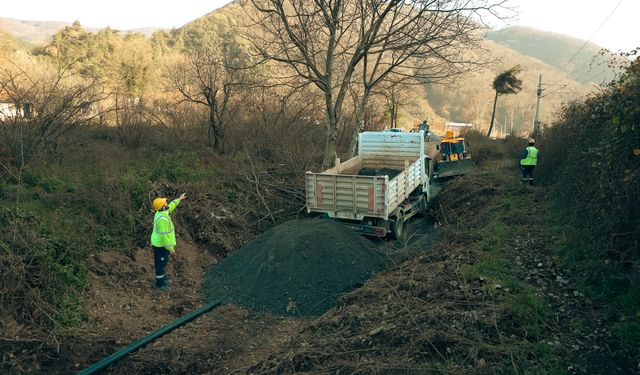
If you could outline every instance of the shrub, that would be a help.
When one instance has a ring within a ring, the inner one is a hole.
[[[503,139],[498,139],[494,140],[489,138],[477,131],[469,131],[464,134],[465,141],[469,143],[469,150],[473,159],[480,163],[489,160],[511,159],[514,161],[514,165],[518,165],[520,155],[527,144],[525,139],[510,135]]]
[[[581,102],[568,103],[560,113],[560,118],[554,126],[544,131],[540,147],[542,156],[538,169],[543,181],[550,185],[561,217],[556,219],[569,233],[566,254],[569,259],[574,260],[583,271],[585,286],[592,296],[619,309],[622,315],[635,322],[623,324],[632,326],[640,320],[638,303],[631,303],[640,293],[640,212],[637,208],[640,197],[640,92],[640,61],[636,58],[619,79],[613,82],[602,91]]]

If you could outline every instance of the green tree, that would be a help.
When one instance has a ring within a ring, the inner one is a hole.
[[[72,66],[76,69],[80,70],[90,60],[89,51],[89,46],[93,44],[94,35],[92,33],[85,31],[80,22],[76,21],[71,25],[66,27],[54,34],[50,43],[43,48],[43,53],[51,58],[58,67],[61,68]]]
[[[500,95],[517,94],[522,88],[522,81],[515,76],[521,72],[521,65],[517,65],[497,75],[493,81],[492,86],[495,91],[495,95],[491,120],[487,136],[490,136],[492,131],[495,115],[498,96]]]

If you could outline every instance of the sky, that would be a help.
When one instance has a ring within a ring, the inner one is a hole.
[[[0,8],[0,17],[23,20],[72,22],[78,20],[85,27],[109,27],[124,30],[148,27],[177,28],[222,6],[231,0],[116,0],[103,1],[75,0],[5,0]],[[490,24],[495,28],[518,25],[531,27],[541,30],[561,33],[589,41],[614,51],[627,51],[640,46],[640,34],[631,31],[637,24],[640,13],[640,0],[508,0],[508,4],[515,9],[517,15],[506,22],[496,21]]]
[[[230,2],[230,0],[111,0],[104,1],[83,0],[4,0],[0,8],[0,17],[11,18],[21,20],[48,21],[59,21],[72,22],[78,20],[84,27],[96,27],[100,28],[108,26],[115,29],[126,30],[149,27],[177,28],[214,10]]]
[[[525,26],[547,31],[555,32],[590,41],[613,52],[628,51],[640,46],[640,35],[635,30],[640,14],[640,0],[509,0],[510,5],[514,7],[517,15],[506,22],[494,22],[492,26],[498,28],[506,26]]]

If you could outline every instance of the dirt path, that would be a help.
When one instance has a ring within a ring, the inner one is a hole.
[[[575,288],[578,283],[576,271],[560,259],[556,250],[561,239],[547,236],[542,218],[546,216],[544,211],[547,206],[545,202],[549,200],[545,189],[540,187],[529,187],[524,191],[529,204],[530,219],[529,226],[531,231],[520,233],[514,238],[513,247],[515,254],[515,265],[522,270],[523,281],[544,298],[551,312],[551,316],[546,322],[548,330],[542,342],[552,348],[566,359],[563,370],[571,374],[629,374],[640,369],[624,360],[625,350],[617,341],[606,322],[607,318],[602,311],[604,306],[598,306]]]
[[[216,261],[213,257],[201,251],[190,240],[184,241],[178,239],[178,255],[169,262],[168,274],[173,281],[172,292],[166,293],[153,289],[153,261],[150,249],[139,249],[130,257],[118,252],[106,252],[93,257],[89,264],[88,286],[84,296],[87,319],[82,327],[62,340],[59,347],[43,348],[27,371],[46,374],[77,372],[204,304],[199,293],[204,269]],[[299,319],[278,317],[253,313],[231,306],[223,306],[166,335],[103,371],[110,374],[201,373],[227,374],[260,360],[275,349],[283,339],[298,330],[303,321]]]

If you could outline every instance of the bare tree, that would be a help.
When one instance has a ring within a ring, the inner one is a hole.
[[[359,124],[371,90],[391,73],[398,71],[400,67],[407,69],[405,74],[431,81],[438,81],[459,73],[464,63],[473,63],[480,60],[472,58],[467,49],[477,47],[480,36],[477,32],[483,13],[495,14],[494,10],[504,2],[499,0],[317,0],[250,0],[257,11],[252,17],[259,31],[252,34],[251,40],[263,56],[289,65],[299,75],[318,87],[324,95],[326,126],[326,143],[324,159],[324,166],[330,165],[336,156],[337,127],[342,113],[342,107],[350,86],[354,81],[354,73],[359,72],[364,91],[356,110],[352,139],[357,135]]]
[[[241,87],[248,84],[253,63],[242,47],[236,42],[234,33],[228,33],[221,36],[217,36],[210,34],[203,34],[196,44],[187,46],[183,55],[179,56],[169,68],[167,74],[169,89],[179,92],[186,101],[206,106],[208,110],[208,130],[210,145],[219,152],[224,152],[224,130],[230,119],[230,115],[235,112],[233,97]]]
[[[380,93],[384,96],[386,103],[387,110],[389,114],[389,128],[398,128],[398,115],[401,107],[411,104],[416,99],[416,95],[410,91],[411,87],[416,87],[410,84],[404,84],[401,82],[384,82],[379,88]]]
[[[0,69],[0,91],[9,97],[16,111],[12,116],[5,117],[3,121],[19,125],[21,137],[24,141],[24,152],[27,157],[46,149],[54,149],[61,136],[75,127],[88,122],[101,115],[97,104],[105,98],[100,85],[94,80],[88,80],[76,76],[72,69],[73,63],[63,66],[52,66],[41,60],[40,65],[22,66],[14,64],[6,68]]]

